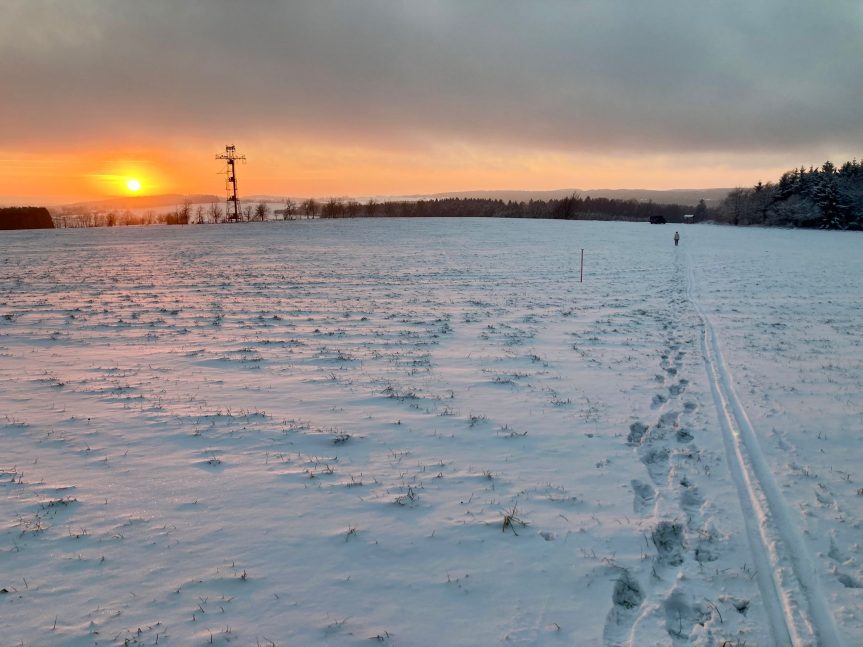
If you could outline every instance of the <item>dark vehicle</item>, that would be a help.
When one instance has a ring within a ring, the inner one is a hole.
[[[650,224],[665,224],[667,223],[666,219],[662,216],[651,216],[649,220]]]

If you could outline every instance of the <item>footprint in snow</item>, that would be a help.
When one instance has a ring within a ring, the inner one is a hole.
[[[660,563],[672,566],[676,566],[683,563],[683,544],[684,536],[683,525],[668,521],[662,521],[657,524],[652,532],[651,537],[658,554],[657,558]]]
[[[652,408],[657,408],[664,404],[668,399],[665,395],[661,394],[655,394],[652,401]]]
[[[641,514],[648,510],[655,500],[656,492],[652,486],[639,480],[632,480],[631,485],[633,489],[633,506],[634,512]]]

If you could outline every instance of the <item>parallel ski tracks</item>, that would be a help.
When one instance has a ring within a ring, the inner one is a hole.
[[[790,510],[776,483],[745,410],[736,395],[730,373],[723,357],[715,329],[693,294],[693,270],[687,254],[687,293],[703,324],[702,348],[713,397],[721,426],[730,470],[739,495],[747,533],[757,571],[756,576],[770,624],[775,645],[839,647],[843,645],[827,602],[822,592],[816,568]]]

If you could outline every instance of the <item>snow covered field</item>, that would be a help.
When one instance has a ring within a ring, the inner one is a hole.
[[[0,240],[0,639],[1,645],[492,645],[682,645],[863,644],[863,335],[863,256],[859,234],[686,226],[679,249],[672,246],[673,226],[559,221],[361,219],[212,226],[6,232]],[[578,282],[578,249],[585,248],[585,283]]]

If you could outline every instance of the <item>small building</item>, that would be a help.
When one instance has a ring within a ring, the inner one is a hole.
[[[686,224],[692,224],[695,222],[695,218],[694,214],[687,214],[683,215],[683,223]]]

